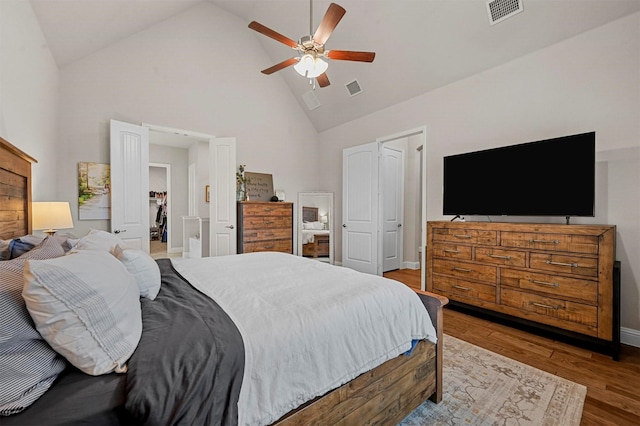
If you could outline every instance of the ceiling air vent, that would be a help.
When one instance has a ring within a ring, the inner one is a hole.
[[[302,95],[302,99],[303,99],[306,105],[309,110],[313,110],[316,109],[321,106],[321,104],[317,98],[313,90],[310,90]]]
[[[353,80],[345,85],[350,95],[353,96],[362,93],[362,89],[358,81],[357,80]]]
[[[486,2],[488,12],[491,25],[494,25],[522,11],[523,9],[522,0],[490,0]]]

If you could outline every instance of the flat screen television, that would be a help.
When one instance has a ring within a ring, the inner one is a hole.
[[[595,186],[595,132],[586,133],[444,157],[443,215],[451,215],[568,216],[594,216]]]

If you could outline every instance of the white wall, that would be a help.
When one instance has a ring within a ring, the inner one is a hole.
[[[77,181],[72,185],[64,198],[58,197],[57,189],[58,155],[57,150],[58,140],[56,116],[58,97],[58,72],[57,68],[29,2],[20,0],[0,0],[0,135],[14,145],[36,159],[38,163],[33,165],[33,178],[32,193],[34,201],[69,201],[75,199],[77,217]]]
[[[329,190],[336,192],[336,212],[338,222],[342,220],[341,156],[343,148],[373,141],[377,138],[425,125],[427,129],[426,163],[427,167],[427,220],[442,220],[442,159],[445,155],[590,131],[597,131],[597,185],[596,218],[574,219],[573,223],[607,223],[617,225],[617,259],[622,260],[622,327],[640,330],[640,144],[640,14],[636,13],[558,44],[448,86],[324,132],[320,134],[322,162]],[[341,259],[341,235],[336,235],[337,260]]]
[[[318,153],[317,134],[279,75],[264,76],[259,71],[271,63],[258,42],[260,35],[246,29],[246,23],[212,4],[205,2],[76,62],[60,70],[60,133],[64,148],[60,163],[59,186],[62,194],[70,198],[75,190],[75,168],[78,161],[109,162],[108,124],[110,119],[138,123],[143,122],[220,136],[236,136],[238,146],[238,162],[247,165],[248,170],[273,174],[275,188],[281,188],[291,195],[315,187],[319,172],[317,161],[307,161]],[[97,228],[108,229],[108,221],[89,224]]]

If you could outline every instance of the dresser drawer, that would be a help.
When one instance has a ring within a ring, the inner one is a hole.
[[[530,290],[545,293],[554,297],[578,299],[590,304],[596,304],[598,291],[597,282],[585,279],[571,278],[556,275],[552,275],[519,270],[505,269],[501,269],[499,281],[501,285],[508,286],[525,290]]]
[[[598,237],[594,235],[576,235],[560,234],[542,233],[510,232],[506,231],[501,233],[501,246],[506,247],[525,248],[552,251],[572,252],[584,254],[597,254],[599,241]]]
[[[592,258],[568,255],[554,254],[538,253],[532,252],[530,255],[530,268],[562,273],[593,277],[598,277],[598,258]]]
[[[452,242],[491,245],[497,245],[497,232],[493,231],[469,229],[445,229],[437,228],[433,230],[433,241]]]
[[[502,288],[501,291],[501,304],[529,312],[531,312],[564,321],[567,321],[591,327],[597,327],[597,307],[555,298],[536,295],[528,293]]]
[[[272,240],[270,241],[250,242],[244,243],[244,253],[256,252],[271,251],[290,253],[292,253],[292,240]]]
[[[483,281],[488,283],[495,284],[497,279],[497,268],[493,266],[476,264],[442,259],[433,259],[433,273],[437,274],[446,275],[459,278]]]
[[[469,246],[441,243],[433,243],[433,256],[438,257],[457,259],[467,260],[471,260],[471,247]]]
[[[491,248],[477,247],[475,250],[475,261],[481,262],[502,265],[521,267],[525,267],[526,253],[521,251],[497,249]]]
[[[291,215],[287,216],[249,216],[244,218],[244,228],[247,229],[278,228],[288,228],[290,231],[292,228],[292,219]]]
[[[248,229],[244,230],[243,235],[243,242],[262,241],[267,240],[292,239],[292,232],[291,228],[280,229],[276,228],[265,228],[261,229]]]
[[[466,298],[494,303],[496,302],[496,287],[491,285],[482,284],[444,276],[434,276],[433,281],[436,292],[446,292],[446,293]]]
[[[242,205],[242,209],[244,217],[255,216],[292,216],[292,204],[265,203],[261,203],[251,204],[247,203]]]

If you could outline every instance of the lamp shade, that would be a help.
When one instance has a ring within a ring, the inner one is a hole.
[[[32,202],[32,228],[35,230],[42,230],[50,235],[54,234],[56,230],[73,228],[73,224],[69,202]]]
[[[301,75],[308,78],[315,78],[319,76],[325,72],[328,68],[328,64],[320,58],[314,56],[310,54],[304,54],[300,59],[298,63],[294,65],[294,69]]]

